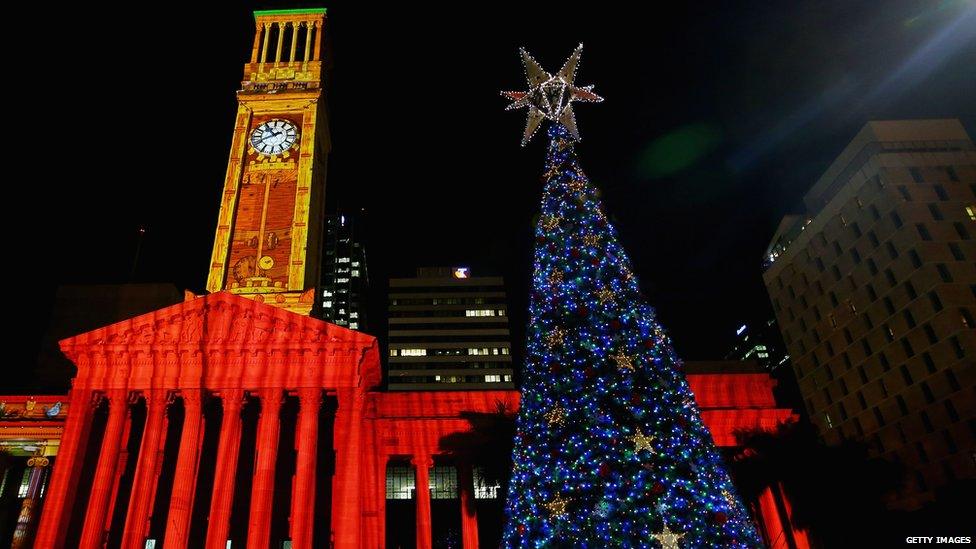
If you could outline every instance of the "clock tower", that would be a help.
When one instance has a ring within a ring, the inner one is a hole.
[[[323,91],[323,65],[321,55],[326,9],[262,10],[254,12],[256,29],[250,62],[244,65],[244,80],[237,94],[238,107],[230,154],[224,184],[207,286],[209,292],[226,291],[305,315],[311,311],[319,272],[326,164],[330,143]]]

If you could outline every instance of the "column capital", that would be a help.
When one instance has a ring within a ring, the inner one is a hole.
[[[280,405],[284,399],[284,393],[282,389],[276,388],[265,388],[256,392],[261,401],[262,407],[266,404],[274,404],[280,406]]]
[[[28,459],[27,464],[28,467],[46,467],[51,463],[47,457],[39,456],[35,456]]]
[[[220,391],[220,395],[225,411],[231,409],[240,410],[244,403],[245,397],[243,389],[237,388],[232,388],[230,389],[224,389]]]
[[[323,401],[323,393],[321,388],[315,387],[311,388],[300,388],[296,391],[299,399],[300,407],[303,409],[307,407],[313,407],[317,410]]]
[[[202,405],[203,395],[201,390],[197,389],[183,389],[180,393],[185,409],[190,408],[199,409]]]
[[[433,460],[431,455],[427,454],[414,454],[411,459],[410,462],[412,465],[418,468],[430,469],[433,465]]]

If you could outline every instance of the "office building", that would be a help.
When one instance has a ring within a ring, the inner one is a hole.
[[[363,331],[367,331],[365,298],[369,285],[365,249],[358,238],[355,230],[356,220],[350,216],[341,214],[328,216],[326,220],[324,260],[322,267],[323,275],[317,307],[313,309],[312,316],[343,327]]]
[[[976,210],[976,148],[958,120],[870,121],[857,135],[805,196],[806,213],[785,217],[766,253],[764,278],[809,415],[829,443],[845,438],[866,438],[876,454],[904,464],[909,472],[908,484],[895,502],[897,507],[914,508],[932,499],[941,487],[976,476],[976,409],[972,395],[976,384]]]
[[[452,389],[500,389],[513,388],[510,336],[504,283],[501,277],[474,277],[467,267],[433,267],[418,269],[416,277],[391,279],[389,289],[388,375],[387,380],[389,390]]]
[[[736,329],[735,342],[725,360],[754,360],[767,370],[771,371],[783,366],[788,366],[789,356],[786,352],[775,318],[766,321],[748,324],[743,324]]]

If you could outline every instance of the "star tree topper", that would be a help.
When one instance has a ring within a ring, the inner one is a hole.
[[[600,102],[604,99],[591,91],[593,86],[578,86],[574,84],[576,70],[579,63],[583,45],[581,43],[567,60],[560,71],[555,75],[550,74],[541,67],[523,47],[520,51],[528,80],[529,89],[523,92],[503,91],[502,95],[514,101],[505,110],[510,110],[528,107],[528,117],[521,145],[526,145],[545,118],[562,124],[576,140],[580,139],[572,107],[572,101],[593,102]]]

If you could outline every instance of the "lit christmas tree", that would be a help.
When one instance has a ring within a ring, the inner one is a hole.
[[[507,499],[506,547],[761,547],[747,512],[737,496],[704,424],[669,340],[640,291],[628,259],[602,209],[597,192],[581,170],[573,146],[579,138],[571,105],[572,101],[602,101],[589,87],[575,87],[574,80],[581,51],[580,45],[555,77],[547,73],[523,50],[522,55],[530,87],[527,92],[503,92],[514,101],[510,108],[528,107],[528,121],[523,138],[523,146],[546,118],[551,121],[541,213],[537,229],[527,348],[514,453],[514,471]]]

